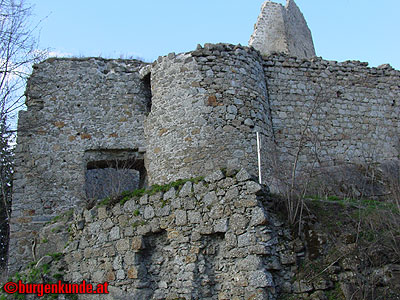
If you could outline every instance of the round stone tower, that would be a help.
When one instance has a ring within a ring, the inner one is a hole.
[[[150,184],[159,183],[206,174],[216,168],[225,168],[230,164],[237,168],[244,167],[255,175],[257,174],[257,147],[256,132],[261,132],[265,145],[271,138],[271,126],[265,79],[261,59],[257,51],[250,48],[225,44],[206,44],[203,49],[200,45],[196,51],[177,55],[173,54],[159,58],[153,65],[151,73],[152,99],[152,108],[144,126],[147,145],[147,151],[145,161]]]

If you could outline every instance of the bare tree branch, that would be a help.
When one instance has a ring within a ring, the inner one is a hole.
[[[0,270],[6,266],[7,258],[9,231],[9,223],[11,211],[11,198],[13,167],[13,150],[10,143],[15,137],[15,130],[10,130],[11,120],[24,104],[23,88],[26,84],[26,80],[33,64],[41,61],[46,53],[38,50],[38,40],[36,37],[36,33],[39,23],[33,26],[28,22],[32,11],[32,7],[26,4],[25,0],[0,0],[0,189],[1,187],[0,195],[1,199],[0,204]]]

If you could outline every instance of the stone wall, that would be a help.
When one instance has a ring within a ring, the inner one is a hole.
[[[153,65],[151,73],[152,99],[152,109],[146,121],[145,130],[147,144],[146,163],[150,183],[163,183],[173,180],[201,175],[216,168],[225,168],[229,165],[233,165],[238,169],[245,167],[253,174],[257,174],[257,166],[256,131],[262,133],[266,141],[272,138],[270,112],[261,58],[257,52],[250,48],[223,44],[207,44],[195,51],[177,55],[172,54],[158,59]],[[269,170],[266,166],[263,170]]]
[[[297,154],[299,166],[327,167],[347,163],[380,162],[398,159],[399,102],[399,72],[387,65],[369,69],[365,63],[355,62],[337,63],[316,58],[308,60],[281,55],[274,55],[262,59],[257,51],[251,48],[222,44],[207,44],[192,52],[159,58],[152,66],[135,61],[92,59],[52,59],[39,64],[31,77],[27,90],[28,110],[20,115],[15,177],[10,255],[11,271],[18,261],[31,260],[31,244],[38,229],[53,216],[74,206],[83,206],[88,200],[86,181],[100,169],[125,167],[136,171],[134,187],[146,185],[146,169],[150,184],[202,175],[216,168],[239,169],[245,166],[253,176],[257,174],[256,131],[262,135],[262,167],[264,182],[274,187],[275,175],[290,173]],[[132,183],[114,193],[132,188]],[[115,182],[103,177],[99,182]],[[116,171],[101,174],[120,174]]]
[[[273,128],[280,163],[287,164],[293,164],[296,154],[299,150],[299,164],[305,166],[312,165],[316,168],[320,167],[333,166],[343,163],[356,163],[360,164],[380,162],[399,159],[399,124],[400,72],[386,65],[376,68],[369,68],[366,63],[351,61],[341,63],[319,59],[305,60],[281,55],[269,56],[264,61],[264,65],[271,108]],[[281,170],[290,169],[290,165],[284,165]]]
[[[283,53],[302,58],[310,58],[315,56],[315,51],[313,42],[311,32],[302,13],[293,0],[288,0],[285,7],[280,4],[269,1],[265,1],[262,6],[261,12],[255,25],[254,31],[249,41],[249,45],[260,51],[263,56],[267,56],[273,53]]]
[[[35,278],[34,283],[54,283],[61,279],[65,282],[81,284],[83,280],[94,286],[106,282],[110,293],[106,295],[79,295],[77,299],[129,299],[140,300],[145,299],[194,300],[203,299],[266,300],[283,299],[324,300],[332,298],[349,299],[356,294],[357,300],[368,294],[379,295],[377,299],[398,299],[400,268],[395,251],[388,251],[388,240],[382,239],[382,246],[364,236],[364,223],[360,232],[360,220],[354,220],[353,212],[363,210],[367,207],[352,207],[335,201],[317,200],[307,201],[307,212],[303,215],[301,228],[285,226],[281,220],[283,216],[277,208],[278,198],[268,193],[268,188],[255,182],[247,172],[243,169],[227,177],[220,169],[205,177],[176,182],[160,187],[148,189],[138,196],[132,194],[121,200],[115,199],[91,209],[76,209],[63,213],[38,232],[38,240],[35,249],[37,263],[14,278]],[[381,235],[380,230],[374,229],[375,234]],[[56,299],[65,299],[64,294]]]
[[[31,245],[36,232],[43,224],[54,216],[77,205],[85,205],[85,174],[89,163],[105,163],[120,159],[133,162],[138,159],[143,161],[144,142],[143,121],[148,111],[148,104],[150,100],[150,91],[148,85],[140,79],[139,69],[146,64],[133,60],[109,60],[94,58],[84,59],[49,59],[35,66],[34,71],[29,80],[26,92],[27,111],[21,111],[19,117],[18,134],[12,210],[10,254],[9,264],[12,271],[32,258]]]
[[[109,207],[101,207],[75,212],[75,220],[71,230],[73,238],[64,252],[67,266],[65,281],[80,283],[83,279],[92,284],[108,281],[111,294],[104,299],[271,299],[275,299],[284,279],[284,274],[291,275],[286,267],[296,263],[296,254],[282,245],[278,247],[278,242],[283,236],[282,229],[278,229],[279,223],[268,214],[261,201],[264,190],[260,185],[252,180],[246,171],[243,169],[232,177],[227,177],[219,170],[212,173],[202,181],[187,182],[179,189],[172,188],[165,193],[161,192],[132,199],[124,203]]]
[[[74,237],[66,251],[67,281],[110,282],[113,299],[131,297],[135,299],[275,299],[280,290],[298,293],[320,291],[321,287],[287,283],[295,274],[290,270],[305,253],[267,212],[259,196],[263,189],[252,179],[258,173],[256,131],[261,134],[263,183],[273,187],[280,175],[287,181],[297,162],[300,169],[334,167],[343,164],[381,163],[399,159],[400,72],[386,65],[371,69],[356,60],[340,63],[317,58],[305,59],[279,54],[262,57],[255,48],[222,44],[205,44],[194,51],[177,55],[173,53],[159,59],[151,65],[134,60],[78,59],[49,59],[36,66],[27,86],[27,111],[20,111],[12,210],[9,268],[12,273],[33,259],[38,239],[46,238],[46,232],[39,233],[45,223],[65,211],[75,207]],[[300,57],[311,57],[315,55],[310,32],[298,7],[290,0],[285,7],[271,2],[265,2],[251,44],[263,54],[280,51]],[[217,169],[203,181],[187,183],[179,189],[130,200],[122,205],[84,209],[87,204],[95,205],[97,200],[90,196],[102,197],[138,187],[206,174]],[[49,244],[61,244],[65,237],[64,233]],[[47,248],[43,244],[37,253],[44,255]],[[227,178],[219,169],[226,169]],[[280,243],[286,237],[290,243]],[[266,44],[272,47],[263,52]]]

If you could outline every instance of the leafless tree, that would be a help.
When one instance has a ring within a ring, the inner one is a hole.
[[[273,157],[272,161],[273,177],[277,180],[280,192],[284,196],[284,200],[288,216],[288,220],[289,224],[293,225],[297,223],[301,223],[302,214],[305,207],[304,197],[309,190],[311,181],[319,174],[316,166],[320,165],[323,159],[320,157],[321,145],[321,129],[323,126],[321,107],[329,101],[332,96],[322,88],[316,85],[314,98],[308,104],[303,123],[300,124],[296,138],[293,142],[284,162],[278,157]],[[305,154],[309,160],[306,164],[300,159]]]
[[[1,199],[0,204],[0,270],[5,266],[7,258],[8,238],[9,233],[8,226],[11,210],[12,162],[12,147],[11,143],[15,138],[15,118],[18,111],[24,104],[23,88],[26,82],[27,77],[30,72],[32,64],[42,60],[46,54],[46,51],[39,51],[37,34],[38,24],[33,25],[29,22],[33,6],[29,6],[24,0],[0,0],[0,140],[0,168],[0,187],[1,191],[0,195]]]

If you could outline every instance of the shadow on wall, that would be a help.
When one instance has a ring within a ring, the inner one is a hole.
[[[215,233],[213,234],[204,236],[202,240],[202,250],[200,251],[198,263],[196,264],[198,273],[197,278],[198,290],[199,294],[198,296],[200,300],[206,297],[211,297],[219,293],[216,291],[215,286],[220,283],[222,274],[223,264],[219,262],[222,257],[222,253],[221,249],[224,244],[225,233]]]
[[[224,246],[225,233],[217,233],[204,236],[201,240],[198,246],[193,246],[189,254],[180,256],[176,256],[170,244],[171,240],[169,239],[166,231],[162,231],[155,233],[151,233],[138,240],[140,244],[134,243],[139,249],[135,256],[135,266],[128,271],[128,277],[133,278],[138,278],[139,280],[135,287],[135,299],[163,299],[168,295],[165,295],[167,283],[171,284],[171,276],[175,276],[181,284],[185,280],[194,280],[196,283],[192,290],[193,296],[197,299],[203,299],[217,294],[216,285],[221,284],[223,277],[223,267],[220,261],[223,253],[220,249]],[[189,269],[194,270],[195,277],[186,278],[187,274],[192,274]],[[185,286],[175,286],[177,294]]]
[[[143,84],[144,84],[146,93],[145,96],[147,100],[147,113],[149,113],[151,112],[152,102],[151,83],[151,73],[149,73],[145,75],[142,80]]]
[[[175,259],[171,251],[167,251],[167,247],[169,243],[166,230],[159,232],[150,234],[144,237],[143,242],[142,249],[137,253],[135,261],[138,277],[140,279],[136,287],[136,299],[151,299],[159,286],[168,281],[168,278],[171,274],[165,271],[169,270],[165,266],[168,262]]]

